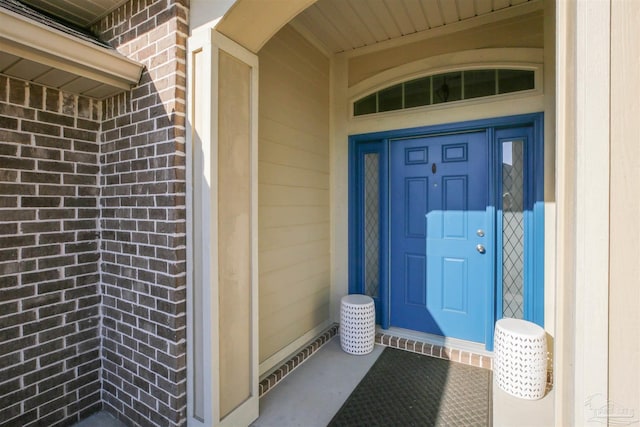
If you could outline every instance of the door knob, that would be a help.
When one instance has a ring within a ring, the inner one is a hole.
[[[481,244],[479,244],[476,246],[476,250],[481,254],[484,254],[486,251],[485,247]]]

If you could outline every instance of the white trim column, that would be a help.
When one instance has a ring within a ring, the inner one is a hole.
[[[577,205],[575,222],[576,226],[576,282],[575,389],[574,417],[575,425],[601,425],[602,419],[592,419],[592,414],[589,410],[589,401],[597,397],[606,403],[608,399],[608,290],[609,268],[609,184],[610,116],[610,1],[581,0],[576,3],[576,66],[575,70],[576,98],[576,197]]]
[[[595,417],[594,405],[608,402],[608,353],[609,207],[610,182],[609,175],[610,126],[610,0],[579,0],[575,2],[558,2],[557,25],[557,151],[558,263],[556,312],[557,327],[555,361],[556,369],[556,425],[600,425],[607,422],[607,417]]]
[[[202,28],[193,33],[189,40],[188,68],[190,72],[188,92],[189,102],[187,143],[188,149],[187,163],[188,199],[188,233],[187,360],[188,371],[187,392],[187,418],[189,425],[200,426],[248,425],[257,418],[259,393],[258,277],[257,224],[258,57],[211,28]],[[224,171],[238,170],[228,164],[239,159],[246,160],[242,166],[247,171],[240,186],[244,191],[237,191],[238,206],[225,212],[234,202],[220,204],[219,200],[225,187],[219,187],[219,182],[225,180]],[[229,106],[220,100],[219,81],[223,78],[231,78],[225,89],[235,90],[232,81],[238,82],[239,97],[246,97],[246,105],[241,98],[236,106],[244,112],[238,115],[225,111]],[[220,58],[224,53],[235,66],[247,71],[247,80],[240,76],[230,76],[228,70],[222,70]],[[239,257],[247,270],[238,274],[238,281],[225,275],[225,270],[237,268],[235,264],[226,269],[224,264]],[[238,243],[246,253],[243,257],[236,248],[230,250],[221,239],[232,240],[237,229],[247,243]],[[240,325],[237,342],[230,338],[229,322]],[[237,157],[227,150],[242,145],[248,155]],[[240,322],[230,321],[225,313],[235,313],[242,317]],[[238,371],[237,383],[228,375],[233,368]],[[245,204],[249,212],[237,213]],[[246,359],[247,366],[233,365]],[[219,157],[223,146],[226,150],[224,158]],[[219,222],[226,221],[222,230]],[[223,169],[220,162],[227,162]]]
[[[348,294],[349,266],[348,245],[348,194],[348,140],[347,121],[349,116],[347,92],[348,86],[347,82],[348,70],[347,60],[344,54],[332,56],[330,67],[330,145],[330,179],[331,211],[330,215],[331,231],[330,243],[331,247],[331,276],[330,321],[339,322],[340,318],[340,301],[341,297]]]

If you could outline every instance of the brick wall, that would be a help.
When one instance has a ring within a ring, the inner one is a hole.
[[[100,102],[0,76],[0,402],[0,425],[67,425],[103,407],[128,424],[174,426],[186,424],[186,329],[185,110],[185,70],[188,0],[131,1],[98,22],[93,29],[123,54],[147,66],[139,86],[129,92]]]
[[[97,24],[94,30],[126,56],[146,65],[140,85],[128,93],[105,100],[103,104],[103,130],[100,150],[102,195],[101,200],[103,322],[102,329],[103,361],[103,396],[105,408],[129,424],[172,426],[186,424],[186,306],[185,119],[186,78],[185,73],[188,5],[185,1],[159,0],[146,7],[144,1],[133,0],[116,10]]]
[[[99,102],[0,75],[0,425],[23,426],[35,421],[40,425],[68,424],[100,408],[99,312],[98,185],[98,161],[101,106]]]

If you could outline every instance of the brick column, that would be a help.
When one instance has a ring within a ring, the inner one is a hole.
[[[129,424],[174,426],[186,424],[186,294],[185,127],[186,49],[188,5],[185,1],[159,0],[146,7],[143,1],[133,0],[116,10],[96,25],[95,30],[123,54],[146,65],[140,84],[130,92],[105,100],[103,104],[103,130],[100,153],[102,194],[100,199],[102,242],[103,322],[102,328],[103,397],[106,408]]]

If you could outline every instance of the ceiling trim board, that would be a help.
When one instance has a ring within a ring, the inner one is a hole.
[[[454,33],[512,18],[543,10],[543,0],[532,0],[527,2],[489,13],[453,23],[444,25],[427,30],[392,39],[379,42],[375,44],[337,53],[335,55],[343,55],[347,58],[352,58],[387,49],[395,48],[410,43]]]

